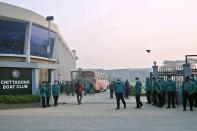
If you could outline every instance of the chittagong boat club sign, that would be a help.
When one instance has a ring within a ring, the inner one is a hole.
[[[32,94],[32,69],[20,68],[0,68],[0,95],[21,95]]]

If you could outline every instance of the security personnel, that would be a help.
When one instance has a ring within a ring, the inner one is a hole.
[[[165,84],[160,77],[159,79],[158,77],[158,83],[157,81],[158,85],[157,93],[158,97],[158,107],[162,108],[164,104],[164,98],[163,94],[165,91]]]
[[[172,81],[172,77],[170,76],[168,76],[168,79],[166,83],[166,87],[168,99],[168,104],[167,108],[171,108],[171,104],[172,104],[172,107],[175,108],[176,108],[175,105],[175,99],[176,85],[174,81]]]
[[[124,85],[121,81],[119,78],[115,84],[115,88],[114,86],[115,92],[117,103],[117,108],[115,109],[120,109],[120,100],[122,100],[122,102],[124,105],[124,109],[126,109],[126,103],[124,99],[124,95],[125,89]]]
[[[78,105],[82,104],[81,101],[83,96],[82,95],[82,91],[84,90],[83,83],[82,84],[81,80],[77,80],[77,82],[75,86],[76,86],[76,90],[77,98]]]
[[[141,108],[143,105],[141,101],[140,102],[141,89],[142,85],[141,82],[140,82],[138,77],[135,78],[136,82],[135,87],[135,91],[136,105],[137,105],[136,108]]]
[[[149,78],[146,78],[146,81],[145,88],[147,100],[147,104],[151,104],[151,98],[152,86],[151,82]]]
[[[164,86],[162,96],[163,101],[162,105],[164,106],[166,101],[166,86],[165,82],[163,78],[161,78],[162,83],[163,81]]]
[[[195,80],[195,89],[194,96],[195,102],[194,106],[197,107],[197,80]]]
[[[129,89],[130,85],[128,81],[128,78],[125,83],[125,98],[128,99],[129,99]]]
[[[155,77],[153,77],[152,80],[152,94],[153,102],[153,106],[157,106],[158,105],[157,94],[158,84]]]
[[[58,81],[55,81],[52,87],[52,91],[54,100],[54,106],[57,106],[58,104],[58,100],[60,93],[60,87],[57,82]]]
[[[193,74],[191,77],[191,81],[193,82],[195,86],[194,95],[193,94],[194,100],[194,106],[197,107],[197,78],[196,80]]]
[[[183,110],[186,111],[187,101],[188,99],[190,107],[190,111],[193,111],[193,95],[195,90],[195,86],[193,82],[191,81],[189,76],[185,78],[185,81],[182,86],[183,96]]]
[[[46,82],[43,82],[40,87],[40,94],[42,103],[42,107],[45,108],[46,106]]]
[[[52,91],[51,88],[51,83],[50,80],[46,86],[47,88],[46,89],[46,93],[47,103],[47,107],[50,107],[50,103],[51,91]]]
[[[76,89],[75,88],[75,80],[72,80],[71,83],[71,91],[73,97]]]
[[[109,85],[110,97],[111,98],[113,98],[114,88],[114,82],[111,82]]]

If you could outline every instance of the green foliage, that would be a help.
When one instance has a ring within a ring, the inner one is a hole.
[[[134,86],[132,85],[130,85],[129,91],[129,95],[132,96],[134,95]]]
[[[129,94],[131,96],[135,95],[134,94],[134,86],[132,85],[130,85]],[[144,87],[142,87],[141,95],[144,96],[146,93],[144,89]]]
[[[39,102],[40,101],[40,97],[39,96],[31,95],[15,95],[17,96],[9,95],[0,95],[0,103],[14,104],[23,103],[32,103]]]

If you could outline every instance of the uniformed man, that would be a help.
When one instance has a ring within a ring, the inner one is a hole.
[[[141,91],[142,83],[140,82],[138,77],[135,78],[136,82],[135,87],[135,92],[136,104],[136,108],[140,108],[144,105],[143,104],[140,99]]]
[[[52,90],[51,89],[51,82],[49,81],[46,86],[47,87],[46,90],[47,104],[48,107],[50,107],[50,99]]]
[[[168,79],[166,83],[166,88],[168,99],[168,104],[167,108],[171,108],[171,105],[172,103],[172,107],[175,108],[176,108],[175,105],[175,97],[176,89],[176,85],[174,81],[172,81],[172,77],[170,76],[167,77]]]
[[[46,82],[43,82],[40,86],[40,94],[42,103],[42,107],[45,108],[46,106]]]
[[[54,100],[54,106],[57,106],[58,104],[58,100],[60,93],[60,87],[57,82],[58,81],[54,81],[54,83],[52,87],[52,91]]]
[[[197,107],[197,80],[194,76],[193,74],[191,77],[191,81],[194,83],[195,87],[194,94],[193,93],[194,101],[194,106]]]
[[[117,108],[115,109],[120,109],[120,100],[122,100],[122,102],[124,105],[124,109],[126,109],[126,103],[124,99],[124,95],[125,89],[124,85],[121,81],[119,78],[115,84],[115,88],[114,86],[115,92],[117,103]]]
[[[130,85],[128,81],[128,78],[125,83],[125,98],[128,99],[129,99],[129,91],[130,93],[129,89]]]
[[[165,91],[165,84],[160,77],[159,79],[158,77],[158,83],[157,81],[158,85],[157,93],[158,97],[158,107],[162,108],[164,105],[164,98],[163,94]]]
[[[94,96],[94,86],[93,81],[90,81],[89,83],[90,93],[89,91],[90,96],[92,93]]]
[[[157,106],[158,104],[157,96],[159,96],[157,94],[158,84],[155,77],[153,77],[152,80],[152,94],[153,102],[153,106]]]
[[[151,82],[149,78],[146,78],[146,81],[145,88],[147,100],[147,104],[151,104],[151,98],[152,86]]]
[[[193,82],[191,81],[189,76],[185,78],[185,81],[182,86],[183,96],[183,110],[186,111],[187,101],[188,99],[190,107],[190,111],[193,111],[193,95],[195,90],[195,86]]]
[[[66,91],[66,86],[65,81],[63,79],[61,83],[59,83],[61,94]],[[68,92],[66,92],[66,93],[67,93]]]
[[[113,98],[114,88],[114,82],[111,82],[109,85],[110,97],[111,98]]]
[[[162,105],[164,106],[166,101],[166,86],[165,82],[163,78],[161,78],[161,80],[164,84],[164,86],[162,95],[163,101]]]
[[[75,80],[72,80],[71,83],[71,92],[73,97],[76,89],[75,88],[75,83],[76,85]]]
[[[84,88],[82,83],[81,80],[77,80],[76,86],[76,90],[77,98],[78,105],[82,104],[81,102],[83,95],[82,97],[82,92]]]

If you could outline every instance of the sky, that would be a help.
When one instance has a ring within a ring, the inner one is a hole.
[[[77,50],[77,54],[79,58],[77,62],[78,67],[83,68],[98,68],[109,69],[132,68],[151,68],[153,61],[157,61],[158,65],[162,65],[163,60],[184,60],[184,55],[193,55],[197,54],[197,0],[0,0],[2,2],[8,3],[32,10],[44,16],[54,15],[54,23],[57,24],[62,35],[67,42],[70,48]],[[150,49],[152,50],[150,54],[146,53],[145,49]]]

